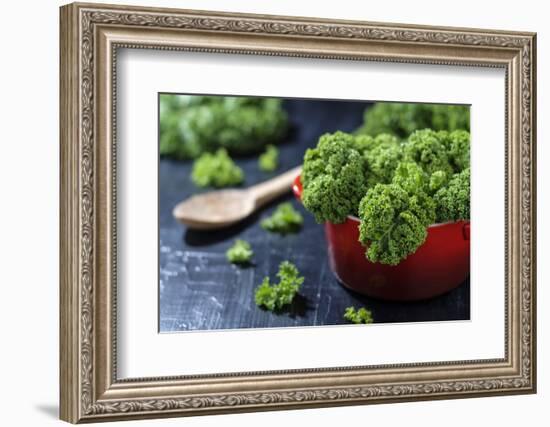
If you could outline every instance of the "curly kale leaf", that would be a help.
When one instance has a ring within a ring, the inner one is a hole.
[[[448,157],[453,167],[455,172],[459,172],[469,167],[470,167],[470,133],[465,130],[456,130],[452,132],[441,131],[437,134],[445,146],[447,151]]]
[[[333,134],[326,134],[320,137],[317,147],[313,149],[309,149],[305,152],[302,174],[302,182],[303,186],[302,201],[307,210],[313,213],[318,223],[329,221],[333,223],[342,223],[349,214],[356,214],[358,205],[366,190],[366,180],[365,176],[366,168],[365,161],[355,147],[355,136],[342,132],[337,132]]]
[[[390,133],[403,138],[407,136],[415,130],[430,127],[431,123],[431,112],[424,104],[380,102],[366,109],[364,115],[364,124],[357,132],[371,135],[375,135],[383,133]]]
[[[278,141],[286,133],[288,118],[282,107],[282,100],[270,98],[203,96],[162,95],[160,99],[160,154],[179,159],[195,158],[206,151],[210,152],[222,147],[233,153],[242,154],[260,151],[266,144]]]
[[[402,145],[396,136],[386,133],[373,137],[369,135],[355,135],[354,147],[362,155],[365,160],[367,169],[367,187],[373,187],[378,183],[388,183],[392,180],[395,169],[403,157]]]
[[[359,324],[368,324],[373,323],[374,320],[372,316],[372,312],[363,307],[355,310],[355,307],[346,307],[345,311],[343,316],[345,320],[347,320],[352,323]]]
[[[427,192],[429,181],[427,173],[416,163],[412,162],[400,162],[395,171],[392,182],[398,185],[409,194],[414,194],[420,192]]]
[[[420,189],[415,192],[410,193],[393,181],[391,184],[378,184],[373,188],[369,189],[366,195],[359,204],[360,232],[359,241],[367,248],[366,257],[373,262],[379,262],[384,264],[395,265],[412,253],[425,241],[427,234],[426,227],[435,220],[435,206],[433,200]]]
[[[429,183],[428,188],[429,186],[429,194],[432,195],[445,185],[448,181],[450,177],[446,172],[439,170],[440,171],[435,171],[430,177]]]
[[[469,112],[469,107],[465,106],[441,105],[436,105],[413,103],[400,103],[380,102],[368,108],[367,108],[364,114],[364,125],[356,131],[360,134],[377,135],[383,133],[389,133],[397,136],[401,138],[405,138],[413,132],[420,129],[429,128],[436,130],[447,130],[464,129],[469,130],[470,117]]]
[[[276,170],[278,166],[279,154],[279,150],[273,145],[269,144],[266,148],[265,152],[259,156],[258,163],[259,169],[265,172],[272,172]]]
[[[406,160],[415,162],[422,167],[424,171],[430,175],[437,171],[442,171],[450,176],[453,172],[453,168],[450,163],[446,148],[439,133],[429,129],[423,129],[412,133],[409,137],[403,147],[404,152],[404,156]]]
[[[380,144],[373,136],[364,134],[356,134],[352,140],[353,142],[353,146],[360,154],[364,156],[368,152]]]
[[[256,305],[263,307],[271,311],[281,311],[285,306],[290,305],[297,294],[304,280],[295,265],[288,261],[283,261],[279,266],[279,270],[277,274],[279,281],[277,284],[271,284],[268,276],[264,278],[260,286],[256,289],[255,296]]]
[[[283,136],[287,128],[287,113],[281,108],[282,103],[281,99],[257,98],[253,102],[243,103],[243,99],[227,97],[224,104],[223,114],[225,119],[218,126],[223,127],[217,138],[222,147],[226,147],[230,152],[242,154],[256,152],[262,149],[265,144],[278,141]]]
[[[470,131],[470,109],[468,106],[460,105],[440,105],[431,105],[432,113],[430,128],[437,130],[446,130],[450,131],[459,130],[463,130]]]
[[[226,252],[226,256],[229,262],[237,264],[244,264],[249,263],[253,255],[253,252],[249,243],[241,239],[237,239],[234,243]]]
[[[363,153],[363,155],[367,163],[368,170],[367,177],[367,183],[369,188],[379,183],[389,183],[392,179],[397,166],[403,157],[403,151],[401,145],[395,137],[387,134],[382,134],[375,138],[376,145],[370,150]]]
[[[448,182],[450,175],[440,170],[436,171],[430,175],[425,172],[416,162],[404,161],[399,164],[394,173],[392,182],[397,184],[407,191],[409,194],[413,194],[421,192],[431,196]]]
[[[265,230],[272,232],[276,232],[281,234],[285,234],[298,231],[301,227],[303,223],[303,216],[296,210],[294,208],[290,202],[286,202],[279,205],[271,216],[262,220],[261,225]]]
[[[241,168],[238,167],[229,156],[225,149],[220,149],[214,153],[204,153],[199,158],[194,161],[191,176],[193,182],[200,187],[207,187],[209,186],[218,188],[235,185],[242,183],[244,179],[244,174]]]
[[[381,145],[389,146],[390,145],[398,144],[401,141],[394,135],[386,133],[382,133],[375,136],[364,134],[355,134],[353,139],[354,147],[357,151],[364,156],[367,156],[369,151],[370,151]]]
[[[179,130],[179,126],[181,119],[183,108],[185,104],[185,98],[172,95],[161,95],[159,105],[159,124],[160,134],[159,151],[161,155],[179,159],[188,158],[193,158],[200,154],[201,150],[200,147],[192,146],[189,144],[184,144]]]
[[[437,218],[437,222],[444,222],[462,220],[466,220],[470,218],[470,168],[466,168],[461,172],[454,175],[451,179],[448,184],[437,191],[434,196],[434,200],[436,204]]]

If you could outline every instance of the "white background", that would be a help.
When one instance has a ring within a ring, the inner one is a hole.
[[[7,2],[2,8],[2,62],[0,84],[1,115],[0,126],[0,260],[0,322],[2,343],[0,355],[0,370],[2,425],[38,426],[57,425],[58,377],[58,193],[58,8],[60,1]],[[372,425],[397,425],[404,420],[412,426],[455,426],[491,424],[503,426],[522,425],[547,426],[550,379],[547,367],[550,351],[550,339],[547,335],[550,318],[547,307],[550,295],[545,285],[549,280],[550,269],[544,259],[550,252],[550,245],[541,236],[549,236],[550,198],[546,189],[550,176],[548,169],[541,166],[550,161],[548,146],[542,142],[550,137],[548,124],[539,118],[538,228],[539,244],[538,294],[539,306],[538,326],[539,394],[533,395],[387,405],[260,413],[155,421],[128,422],[124,426],[173,425],[202,426],[235,425],[243,426],[326,425],[356,422]],[[291,0],[279,0],[268,3],[236,0],[141,1],[135,0],[136,4],[266,13],[428,24],[538,31],[538,118],[550,116],[550,104],[546,76],[550,75],[548,12],[543,10],[544,2],[525,0],[521,2],[484,2],[464,0],[459,3],[417,1],[369,2],[342,0],[335,2],[314,2]]]
[[[118,211],[119,225],[117,241],[119,256],[117,263],[118,329],[118,374],[120,378],[167,376],[207,373],[297,369],[317,367],[350,366],[499,358],[504,357],[504,257],[494,256],[496,248],[504,249],[504,88],[504,69],[340,61],[274,57],[217,55],[198,53],[125,49],[118,54],[117,129],[118,160]],[[472,235],[476,236],[471,245],[471,321],[412,323],[384,325],[377,324],[369,328],[350,326],[314,328],[279,328],[158,334],[157,318],[158,274],[157,255],[158,246],[157,119],[158,92],[230,93],[235,94],[315,97],[471,104],[472,158]],[[224,348],[224,358],[218,358],[215,348]],[[485,164],[492,164],[494,173],[486,174]]]

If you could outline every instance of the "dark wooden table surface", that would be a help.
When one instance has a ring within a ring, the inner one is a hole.
[[[196,330],[330,325],[347,323],[341,318],[345,308],[351,306],[370,308],[376,323],[397,322],[459,320],[470,319],[470,295],[469,280],[448,294],[430,300],[410,303],[397,303],[377,300],[348,291],[338,283],[329,268],[323,227],[296,201],[290,193],[236,226],[213,232],[187,230],[172,218],[171,211],[174,205],[192,194],[203,191],[194,186],[189,177],[192,163],[161,159],[159,173],[160,190],[159,205],[160,266],[159,283],[159,331],[164,332]],[[362,122],[362,114],[368,103],[355,102],[286,100],[284,105],[290,116],[292,127],[284,143],[280,145],[280,168],[271,174],[258,171],[256,156],[236,160],[246,173],[246,186],[257,183],[300,164],[305,149],[315,145],[320,134],[337,130],[352,131]],[[282,260],[290,260],[296,265],[305,278],[300,294],[287,312],[276,314],[258,308],[254,302],[254,291],[266,275],[274,277]],[[277,204],[283,201],[291,201],[304,217],[304,226],[299,233],[282,236],[264,231],[260,226],[261,219],[271,214]],[[252,245],[255,255],[253,264],[245,269],[228,263],[224,254],[236,238],[246,239]]]

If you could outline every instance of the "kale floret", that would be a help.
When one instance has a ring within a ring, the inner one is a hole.
[[[295,265],[288,261],[283,261],[279,266],[279,270],[277,274],[279,280],[279,284],[271,284],[268,276],[264,278],[260,286],[256,289],[255,296],[255,301],[257,305],[271,311],[279,311],[291,303],[298,292],[304,280]]]
[[[373,188],[369,189],[366,195],[359,204],[360,232],[359,240],[366,248],[366,257],[373,262],[379,262],[384,264],[395,265],[412,253],[425,241],[427,234],[427,226],[435,221],[435,205],[432,199],[420,187],[409,192],[405,188],[410,188],[418,176],[414,174],[404,178],[399,175],[397,180],[389,184],[378,184]]]
[[[470,116],[469,111],[469,107],[457,105],[435,105],[415,103],[401,103],[379,102],[365,110],[364,117],[364,123],[356,132],[360,134],[376,135],[384,133],[389,133],[397,136],[401,138],[405,138],[413,132],[419,129],[430,128],[436,130],[451,130],[462,129],[469,130]]]
[[[367,173],[367,184],[369,188],[379,183],[389,183],[392,179],[397,166],[403,157],[403,152],[401,144],[396,137],[388,134],[381,134],[374,138],[374,143],[371,149],[364,152],[363,155],[367,163],[368,172]]]
[[[466,168],[461,172],[454,175],[451,179],[448,184],[440,189],[435,193],[434,198],[437,208],[437,221],[442,222],[462,220],[466,220],[470,218],[470,168]]]
[[[353,147],[363,156],[378,145],[380,143],[373,136],[365,134],[357,134],[353,139]]]
[[[446,172],[439,170],[440,171],[436,171],[430,176],[429,187],[429,193],[432,195],[445,185],[448,181],[450,177]]]
[[[469,106],[461,105],[447,105],[439,104],[431,105],[427,105],[432,111],[431,122],[429,127],[436,130],[446,130],[450,131],[459,130],[463,130],[470,131],[470,110]]]
[[[400,162],[394,173],[392,181],[400,186],[410,194],[417,193],[421,191],[427,195],[433,196],[435,192],[447,184],[450,177],[450,175],[442,170],[438,170],[432,173],[431,175],[425,172],[417,163],[409,161]]]
[[[278,166],[279,154],[279,150],[273,145],[269,144],[266,148],[265,152],[259,156],[258,163],[259,169],[265,172],[272,172],[276,170]]]
[[[243,182],[244,176],[242,169],[237,166],[229,156],[226,150],[222,148],[213,153],[204,153],[199,158],[194,161],[191,176],[193,182],[200,187],[207,187],[209,186],[218,188],[223,187],[237,185]]]
[[[429,183],[429,176],[417,163],[408,161],[400,162],[395,171],[392,182],[398,185],[409,194],[414,194],[419,192],[428,193]]]
[[[328,221],[335,223],[342,223],[349,214],[356,214],[358,205],[366,190],[366,164],[364,159],[355,147],[355,139],[353,135],[338,131],[333,134],[326,134],[320,137],[316,148],[307,150],[305,154],[302,175],[303,190],[302,195],[302,202],[307,209],[314,214],[316,220],[320,223]]]
[[[374,320],[372,316],[372,312],[363,307],[359,308],[360,309],[355,309],[355,307],[346,307],[345,311],[343,316],[345,320],[347,320],[352,323],[359,324],[368,324],[373,323]]]
[[[226,252],[226,256],[228,261],[232,263],[239,264],[244,264],[249,263],[253,255],[253,252],[249,243],[246,241],[239,239],[237,239],[234,243]]]
[[[366,257],[373,262],[395,265],[417,250],[427,237],[427,227],[436,222],[455,221],[461,219],[469,219],[470,181],[470,168],[465,169],[462,173],[454,174],[449,181],[445,172],[438,170],[430,175],[417,163],[409,161],[400,163],[395,171],[391,184],[378,184],[369,190],[359,204],[360,232],[359,241],[367,248]]]
[[[366,257],[373,262],[395,265],[417,250],[427,237],[427,227],[434,223],[469,218],[469,176],[470,136],[467,130],[439,131],[428,129],[415,130],[403,143],[394,135],[386,134],[375,136],[360,134],[351,135],[341,132],[323,135],[316,148],[306,152],[302,176],[303,187],[302,200],[306,208],[314,214],[318,222],[327,221],[337,223],[344,221],[348,215],[359,214],[359,241],[366,247]]]
[[[174,95],[161,95],[159,105],[159,125],[160,133],[159,149],[160,155],[180,159],[197,157],[203,150],[198,146],[189,144],[184,144],[179,128],[183,110],[188,102],[185,97]]]
[[[445,146],[447,151],[449,160],[453,167],[455,172],[459,172],[469,167],[470,167],[470,133],[465,130],[456,130],[451,132],[443,131],[438,132],[438,136]]]
[[[231,153],[246,154],[260,151],[267,143],[276,142],[285,134],[287,125],[287,115],[281,106],[283,102],[279,99],[265,98],[248,99],[225,97],[216,115],[217,122],[215,126],[219,131],[215,136],[210,129],[204,128],[204,138],[213,141],[217,141],[221,146],[227,148]]]
[[[204,96],[162,95],[160,99],[160,154],[178,159],[195,158],[205,152],[210,152],[222,147],[234,154],[244,154],[258,152],[267,144],[276,142],[282,138],[287,130],[288,118],[279,99],[267,98]]]
[[[437,132],[430,129],[424,129],[413,132],[403,146],[404,157],[406,160],[415,162],[422,167],[424,171],[430,175],[437,171],[442,171],[450,176],[454,172],[448,156],[446,147],[442,139],[442,135]]]
[[[262,220],[261,227],[270,232],[276,232],[281,234],[285,234],[298,231],[301,227],[303,223],[303,216],[296,210],[294,208],[290,202],[286,202],[279,205],[271,216]]]

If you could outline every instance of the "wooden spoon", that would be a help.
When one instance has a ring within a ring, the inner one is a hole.
[[[192,196],[174,207],[173,215],[178,221],[192,229],[208,230],[222,228],[236,223],[244,219],[266,203],[289,191],[295,178],[301,171],[300,165],[276,177],[246,189],[235,189],[219,190]]]

